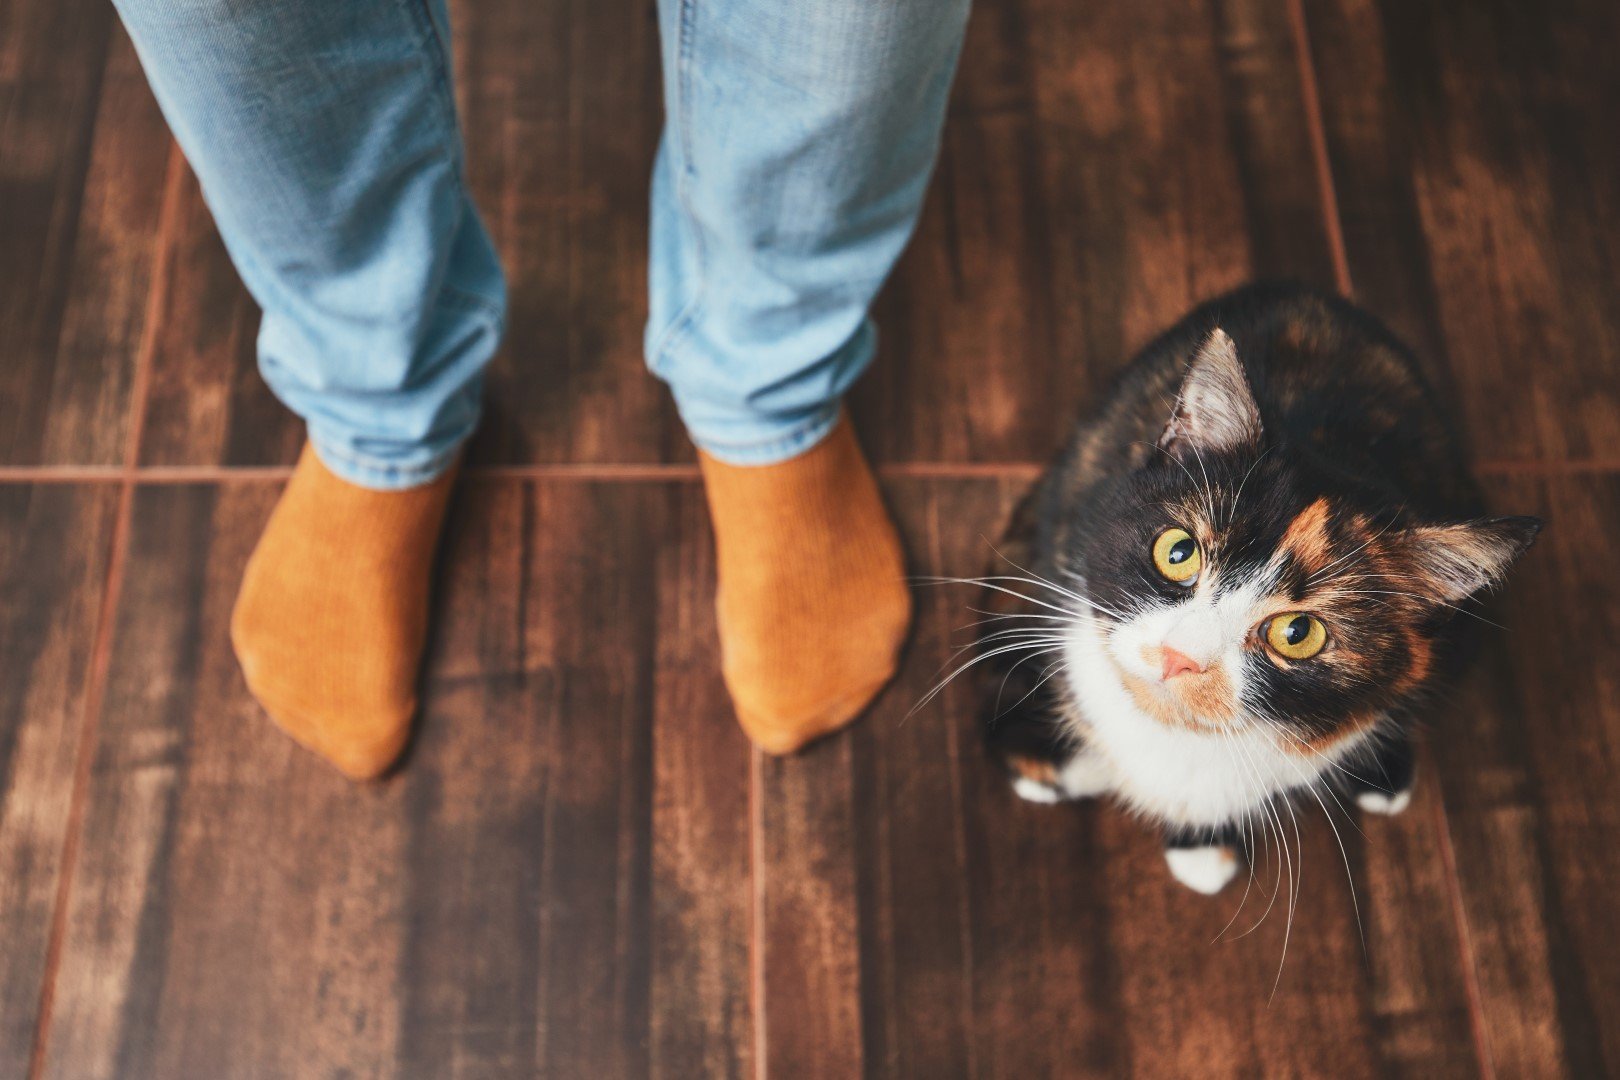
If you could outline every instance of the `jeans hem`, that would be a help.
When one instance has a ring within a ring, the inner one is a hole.
[[[434,454],[425,462],[409,465],[385,463],[335,447],[310,434],[310,442],[320,460],[334,475],[354,485],[374,490],[389,491],[403,490],[431,483],[450,469],[461,449],[461,443]]]
[[[825,439],[837,425],[842,413],[841,403],[834,401],[809,417],[794,424],[784,434],[777,434],[763,440],[739,441],[709,438],[689,428],[692,441],[706,454],[726,464],[740,466],[760,466],[777,464],[801,455]]]

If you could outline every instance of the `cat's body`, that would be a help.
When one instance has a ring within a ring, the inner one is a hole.
[[[1215,892],[1235,873],[1237,847],[1272,802],[1329,783],[1374,811],[1403,809],[1412,777],[1409,730],[1416,708],[1458,668],[1472,620],[1462,609],[1528,545],[1540,524],[1525,518],[1485,519],[1462,455],[1407,351],[1374,319],[1343,301],[1298,286],[1252,286],[1199,308],[1138,355],[1019,510],[1000,551],[1032,580],[1002,581],[996,610],[1012,617],[987,624],[983,649],[1005,649],[990,666],[987,731],[1024,797],[1043,802],[1108,794],[1165,827],[1172,871],[1191,887]],[[1026,576],[1004,562],[995,574]]]

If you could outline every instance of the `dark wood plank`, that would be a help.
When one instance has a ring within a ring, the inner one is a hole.
[[[1286,894],[1253,934],[1239,937],[1264,914],[1281,864],[1263,859],[1246,901],[1241,886],[1210,901],[1170,879],[1155,835],[1114,808],[1090,804],[1052,808],[1022,803],[980,748],[976,692],[958,682],[917,715],[906,715],[948,665],[973,600],[961,590],[923,590],[917,634],[899,680],[851,735],[764,770],[761,864],[765,1011],[770,1068],[783,1075],[861,1071],[884,1076],[1200,1075],[1475,1076],[1464,954],[1453,919],[1435,783],[1425,782],[1407,816],[1349,825],[1334,807],[1347,857],[1313,803],[1299,817],[1299,842],[1285,818],[1301,887],[1284,965]],[[919,574],[978,574],[1019,486],[988,481],[937,480],[889,486]],[[1366,952],[1346,877],[1345,858],[1355,879]]]
[[[851,779],[852,747],[848,739],[830,740],[791,760],[757,757],[755,776],[755,921],[756,1007],[763,1038],[763,1075],[826,1078],[862,1076],[864,1055],[860,1002],[862,993],[855,869],[852,857],[857,829]]]
[[[1417,1077],[1479,1076],[1481,1064],[1471,1005],[1470,959],[1455,916],[1456,883],[1450,869],[1442,809],[1442,789],[1433,742],[1446,736],[1436,734],[1423,746],[1413,803],[1403,816],[1394,820],[1364,813],[1356,819],[1366,841],[1350,847],[1367,947],[1369,1010],[1380,1045],[1383,1074]],[[1355,840],[1340,819],[1339,826],[1348,843]],[[1307,917],[1302,930],[1311,934],[1313,921]],[[1318,819],[1309,827],[1321,831]]]
[[[705,505],[696,485],[684,486],[671,525],[658,549],[659,613],[657,628],[653,762],[653,868],[651,1072],[662,1078],[755,1076],[755,1043],[751,975],[752,864],[750,746],[730,716],[730,704],[719,674],[716,643],[712,544]]]
[[[1620,759],[1620,686],[1610,652],[1620,636],[1620,581],[1597,539],[1620,527],[1620,479],[1608,473],[1596,476],[1499,478],[1490,485],[1495,506],[1544,515],[1551,524],[1524,561],[1493,616],[1508,628],[1489,642],[1478,678],[1452,708],[1436,745],[1483,1013],[1482,1035],[1498,1075],[1599,1076],[1620,1070],[1620,952],[1613,935],[1614,892],[1620,879],[1620,818],[1613,795],[1615,762]]]
[[[1462,955],[1449,911],[1440,833],[1432,811],[1439,794],[1430,783],[1420,788],[1409,814],[1393,822],[1355,817],[1355,826],[1330,802],[1326,811],[1307,801],[1281,820],[1292,852],[1281,860],[1272,841],[1253,869],[1252,887],[1241,880],[1214,902],[1191,893],[1169,879],[1156,842],[1116,815],[1102,823],[1104,857],[1124,872],[1110,871],[1109,898],[1130,1061],[1145,1075],[1477,1076]],[[1343,855],[1324,820],[1330,809],[1348,855]],[[1288,913],[1290,876],[1299,879],[1294,912]],[[1346,859],[1356,887],[1354,902],[1347,881]]]
[[[650,170],[663,115],[655,9],[651,3],[541,4],[469,2],[452,4],[457,69],[471,186],[507,268],[510,299],[507,342],[489,371],[485,417],[472,460],[495,463],[570,462],[639,462],[689,459],[691,453],[664,386],[645,371],[641,343],[646,314],[646,236]]]
[[[0,1061],[0,1076],[25,1076],[31,1055],[61,873],[61,853],[69,819],[80,736],[85,719],[86,693],[117,499],[114,487],[0,485],[0,672],[0,821]]]
[[[127,357],[89,357],[90,370],[57,371],[55,362],[63,315],[75,268],[74,250],[109,32],[113,17],[111,6],[90,0],[18,0],[0,8],[0,235],[5,241],[0,266],[0,341],[4,341],[5,361],[0,367],[0,399],[8,403],[0,413],[0,465],[36,464],[65,449],[53,444],[57,410],[98,410],[103,389],[109,395],[113,422],[121,426],[129,366]],[[83,446],[67,445],[67,463],[95,463],[115,458],[122,445],[111,439]],[[98,386],[89,375],[104,368],[108,371],[106,386]]]
[[[128,452],[132,383],[143,345],[154,328],[147,326],[159,270],[166,202],[180,160],[127,35],[115,27],[107,57],[88,171],[83,192],[71,270],[56,351],[50,401],[41,411],[44,428],[37,460],[48,465],[123,465]]]
[[[302,424],[276,401],[258,375],[255,349],[260,313],[238,276],[219,237],[194,175],[187,169],[180,183],[164,260],[163,303],[155,316],[157,322],[140,451],[142,465],[291,465],[302,442]]]
[[[1345,239],[1353,286],[1359,300],[1371,308],[1412,346],[1430,379],[1445,387],[1448,404],[1461,411],[1435,313],[1427,244],[1411,171],[1409,140],[1421,137],[1408,122],[1408,105],[1393,83],[1380,15],[1374,3],[1313,3],[1304,5],[1304,18],[1319,95],[1339,217]]]
[[[1612,376],[1620,357],[1620,296],[1612,238],[1620,218],[1620,150],[1611,134],[1620,105],[1620,77],[1609,47],[1620,33],[1620,14],[1611,3],[1575,0],[1531,8],[1506,2],[1414,4],[1376,0],[1309,0],[1305,5],[1353,281],[1360,295],[1445,369],[1479,456],[1489,459],[1596,460],[1613,463],[1620,426],[1620,386]]]
[[[721,705],[707,605],[712,584],[700,489],[694,484],[525,484],[474,480],[458,498],[425,688],[424,723],[405,771],[382,785],[351,787],[268,726],[241,686],[224,632],[241,566],[276,495],[273,483],[145,487],[138,491],[128,572],[69,914],[46,1074],[58,1077],[304,1075],[744,1075],[752,1045],[747,976],[747,746]]]
[[[1129,6],[1021,0],[980,6],[974,15],[935,186],[915,240],[879,307],[882,354],[852,400],[874,456],[883,460],[1044,460],[1055,452],[1074,416],[1127,357],[1196,302],[1256,275],[1303,277],[1331,287],[1333,275],[1283,0]]]
[[[392,987],[400,934],[393,924],[403,844],[395,790],[355,791],[307,762],[265,724],[240,686],[224,631],[239,569],[277,493],[271,484],[223,488],[166,487],[138,490],[91,788],[88,794],[45,1071],[53,1076],[292,1074],[353,1065],[363,1074],[387,1059],[398,1037]]]
[[[965,609],[969,594],[957,588],[929,587],[917,590],[919,624],[904,670],[876,712],[854,734],[857,819],[864,824],[853,842],[860,898],[865,1030],[871,1074],[924,1077],[975,1076],[1120,1075],[1126,1067],[1110,1028],[1115,979],[1108,950],[1097,947],[1108,926],[1094,891],[1069,888],[1073,876],[1089,873],[1096,860],[1091,818],[1083,815],[1022,813],[982,750],[975,692],[961,679],[915,715],[907,715],[932,687],[971,654],[951,655],[969,636],[952,631],[981,617]],[[918,574],[978,574],[988,553],[983,537],[994,533],[1020,484],[942,482],[891,487]],[[1036,849],[1052,843],[1062,856],[1044,859]]]
[[[406,781],[413,824],[406,917],[413,930],[402,975],[403,1061],[428,1074],[486,1075],[537,1069],[545,1075],[641,1075],[647,1071],[651,700],[656,581],[649,534],[628,525],[633,516],[654,522],[668,512],[660,489],[479,484],[467,491],[463,535],[451,553],[475,556],[471,567],[452,562],[433,685],[444,687],[429,703],[425,729]]]

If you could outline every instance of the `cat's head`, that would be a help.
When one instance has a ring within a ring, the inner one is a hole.
[[[1157,446],[1142,448],[1141,466],[1101,491],[1075,541],[1089,594],[1102,611],[1092,622],[1122,683],[1143,713],[1166,725],[1204,730],[1246,725],[1253,717],[1292,733],[1303,754],[1330,748],[1377,723],[1384,714],[1421,694],[1437,677],[1447,627],[1469,599],[1497,582],[1540,529],[1535,518],[1505,517],[1447,521],[1417,519],[1386,496],[1355,487],[1312,453],[1267,430],[1231,338],[1216,329],[1193,356]]]

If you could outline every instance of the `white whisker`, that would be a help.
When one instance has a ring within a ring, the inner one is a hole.
[[[1077,615],[1077,613],[1056,605],[1039,600],[1003,586],[991,584],[989,579],[945,578],[922,579],[913,579],[925,584],[951,584],[976,585],[1014,597],[1058,613],[1072,617]]]
[[[913,715],[926,705],[960,675],[970,668],[984,661],[1003,654],[1035,648],[1033,643],[1017,643],[1010,645],[1004,645],[976,657],[960,666],[931,690],[907,713],[907,717]],[[1048,652],[1061,647],[1064,643],[1060,642],[1038,651]]]

